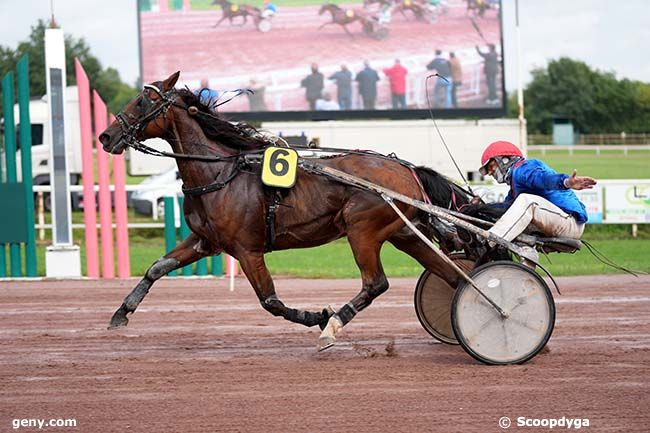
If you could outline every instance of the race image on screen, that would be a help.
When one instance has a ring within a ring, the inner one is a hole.
[[[505,110],[501,13],[500,0],[367,0],[359,1],[285,0],[139,0],[141,75],[145,83],[159,81],[178,70],[182,71],[179,84],[199,93],[206,104],[219,104],[218,111],[226,113],[237,113],[244,118],[264,120],[374,118],[418,118],[431,109],[444,116],[497,115]],[[238,97],[236,89],[247,89]]]

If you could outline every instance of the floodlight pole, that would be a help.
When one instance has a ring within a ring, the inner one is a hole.
[[[519,1],[515,0],[516,35],[517,57],[517,85],[518,89],[517,91],[518,109],[519,131],[519,146],[523,153],[527,155],[526,124],[524,113],[524,102],[522,82],[521,55],[520,29],[519,22]]]

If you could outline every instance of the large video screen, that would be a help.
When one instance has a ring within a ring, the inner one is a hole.
[[[501,0],[371,0],[349,1],[294,0],[140,0],[138,4],[141,65],[141,75],[145,83],[161,80],[177,70],[181,71],[180,85],[199,92],[204,100],[221,103],[236,95],[236,89],[251,89],[217,108],[222,113],[236,113],[238,118],[253,120],[281,120],[383,118],[419,118],[427,116],[431,108],[438,117],[474,116],[483,117],[497,116],[505,112],[501,7]]]

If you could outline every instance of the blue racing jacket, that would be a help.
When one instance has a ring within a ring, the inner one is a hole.
[[[522,193],[532,194],[542,197],[556,205],[561,209],[574,217],[578,223],[586,223],[588,219],[588,214],[584,205],[573,191],[565,187],[563,183],[569,176],[565,174],[558,173],[541,161],[537,160],[523,160],[512,167],[508,182],[511,188],[503,204],[509,207],[517,196]]]

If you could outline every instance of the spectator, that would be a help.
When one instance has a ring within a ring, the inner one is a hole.
[[[498,71],[499,57],[496,51],[496,46],[493,44],[488,44],[489,52],[485,53],[481,52],[478,46],[475,47],[478,53],[484,60],[484,72],[486,79],[488,90],[488,97],[486,101],[488,105],[493,105],[498,104],[499,101],[497,97],[496,88],[496,78]]]
[[[315,104],[315,109],[318,111],[335,111],[341,109],[338,103],[332,100],[330,92],[323,92],[322,97],[317,100]]]
[[[205,105],[211,107],[215,104],[218,99],[220,95],[218,91],[210,88],[208,79],[202,78],[200,83],[200,87],[195,90],[195,94],[199,97],[200,102]]]
[[[254,78],[250,80],[248,89],[252,91],[253,93],[248,92],[247,95],[249,103],[249,110],[254,112],[259,111],[267,111],[267,107],[265,101],[265,86],[257,82]]]
[[[392,109],[406,108],[406,75],[408,74],[408,70],[400,64],[400,60],[396,58],[395,63],[392,67],[383,69],[383,73],[389,78],[392,100]]]
[[[376,84],[379,78],[377,71],[371,68],[367,59],[364,63],[364,68],[357,74],[355,79],[358,83],[359,92],[363,102],[363,108],[366,110],[374,110],[377,93],[377,88]]]
[[[452,105],[455,109],[458,107],[457,94],[457,89],[462,86],[462,67],[459,59],[456,57],[454,52],[450,52],[449,57],[450,55],[449,63],[450,63],[452,82],[452,89],[451,93],[452,99]]]
[[[301,82],[301,87],[305,87],[305,97],[309,104],[309,107],[312,111],[316,109],[315,105],[317,100],[321,98],[321,94],[324,86],[324,77],[322,73],[318,71],[318,66],[316,63],[312,63],[311,68],[311,74],[304,78]]]
[[[442,56],[442,51],[438,49],[435,52],[435,58],[426,66],[428,70],[434,70],[440,77],[436,78],[436,83],[434,89],[434,107],[440,107],[451,108],[452,104],[452,78],[450,62]],[[442,98],[440,94],[444,95]]]
[[[329,77],[330,80],[334,80],[336,84],[337,88],[337,99],[341,110],[349,110],[351,107],[351,95],[352,91],[351,87],[352,75],[348,69],[346,65],[342,65],[340,70],[335,73]]]

